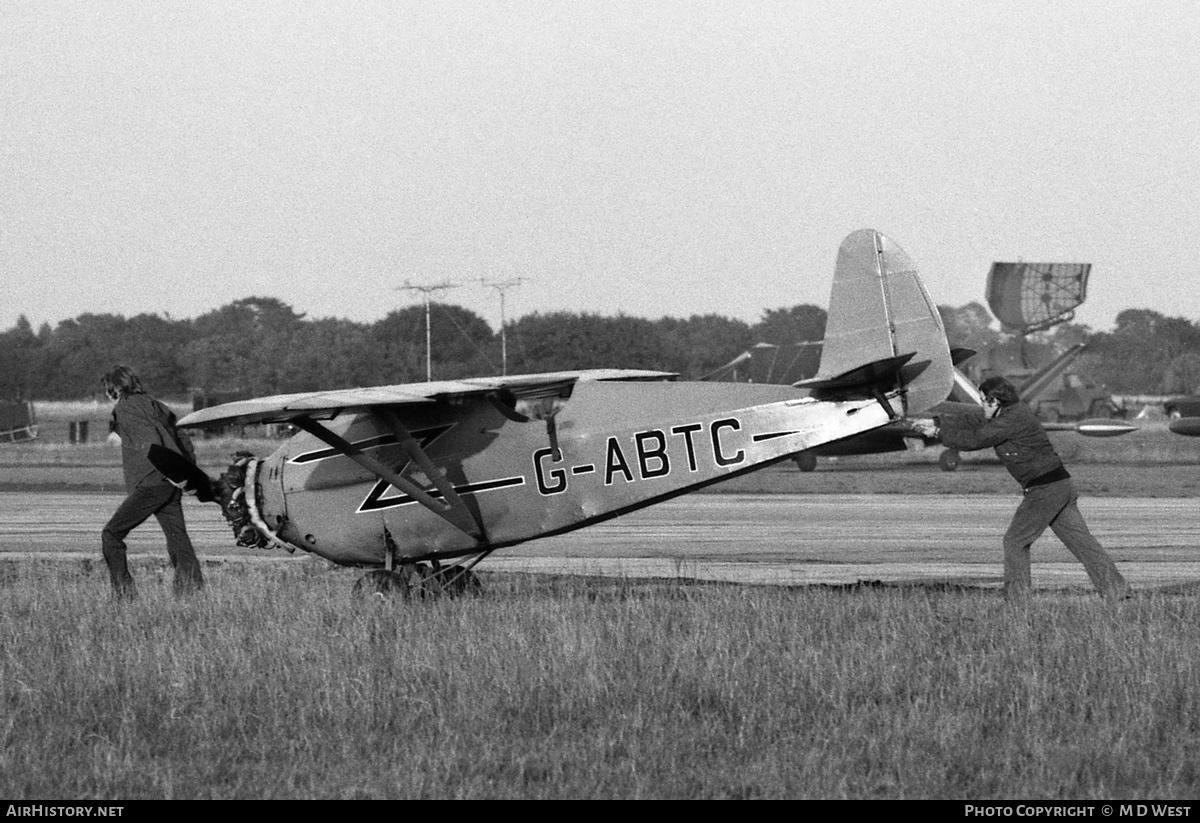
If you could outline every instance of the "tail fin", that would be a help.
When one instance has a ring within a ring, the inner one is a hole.
[[[953,384],[953,366],[942,320],[909,257],[898,245],[873,229],[862,229],[847,236],[840,246],[835,269],[826,332],[819,371],[813,379],[796,385],[818,388],[838,385],[870,373],[877,389],[880,378],[905,387],[904,413],[911,416],[947,399]],[[863,369],[865,365],[888,361],[888,368]]]

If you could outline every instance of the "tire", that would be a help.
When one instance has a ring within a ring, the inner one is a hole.
[[[961,457],[959,452],[955,449],[947,448],[939,455],[938,460],[939,467],[946,472],[953,472],[958,468]]]
[[[797,454],[794,460],[798,468],[802,472],[810,472],[814,471],[817,465],[817,457],[809,452],[802,452]]]

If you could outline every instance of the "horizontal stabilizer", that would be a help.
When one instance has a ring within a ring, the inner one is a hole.
[[[880,387],[893,388],[904,366],[915,356],[915,352],[868,363],[835,376],[823,378],[814,378],[794,383],[795,387],[811,389],[819,396],[829,393],[853,393],[857,390],[865,390],[869,396],[872,389]]]
[[[978,353],[976,350],[964,347],[953,347],[950,350],[952,364],[957,367],[958,366]]]
[[[149,446],[148,458],[152,465],[170,481],[176,484],[183,484],[184,491],[195,492],[197,499],[202,502],[211,502],[216,499],[211,479],[202,469],[182,455],[157,443]]]

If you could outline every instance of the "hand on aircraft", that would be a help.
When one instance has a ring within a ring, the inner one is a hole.
[[[939,429],[936,422],[931,419],[913,419],[910,422],[914,429],[924,436],[929,437],[937,437],[939,433]]]

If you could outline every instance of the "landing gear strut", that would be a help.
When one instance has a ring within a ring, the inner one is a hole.
[[[440,596],[453,597],[478,594],[482,592],[482,586],[478,578],[467,565],[457,565],[442,567],[421,563],[403,563],[392,570],[380,569],[370,571],[356,582],[352,591],[353,596],[362,598],[374,595],[383,598],[398,596],[404,599],[432,599]]]
[[[440,594],[450,597],[478,594],[482,592],[482,584],[471,568],[465,565],[456,565],[447,567],[430,569],[430,577],[426,581],[432,581],[437,588]]]
[[[384,568],[370,571],[355,583],[352,592],[355,597],[378,596],[382,598],[398,595],[405,599],[425,599],[443,596],[454,597],[477,594],[482,591],[482,585],[472,568],[490,554],[490,549],[445,567],[437,560],[427,563],[401,560],[397,545],[391,534],[385,529],[386,554],[384,560]]]

